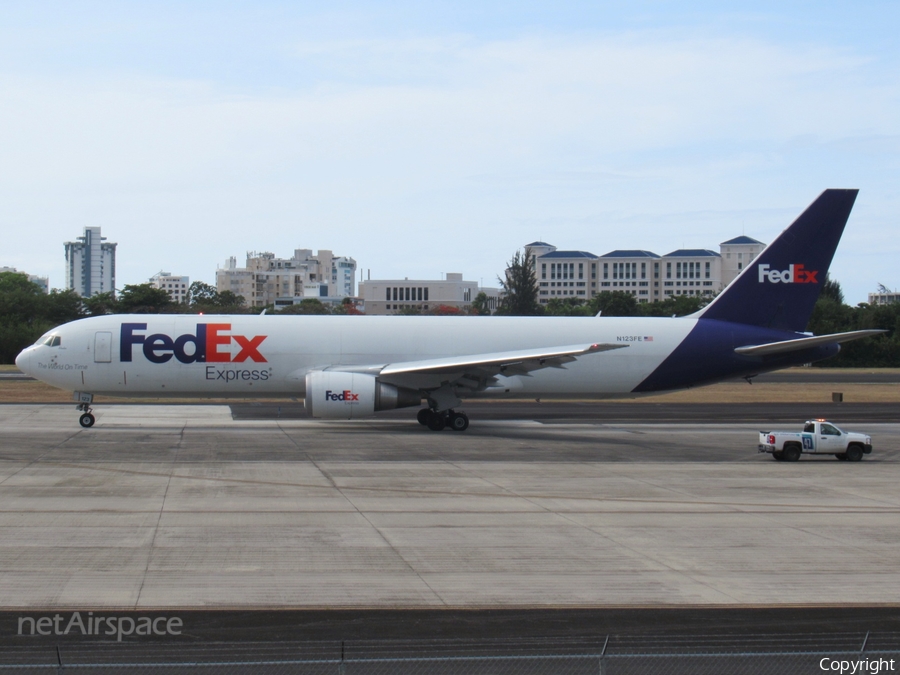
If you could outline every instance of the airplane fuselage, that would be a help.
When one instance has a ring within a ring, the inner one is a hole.
[[[731,377],[739,377],[831,356],[836,349],[809,350],[766,361],[735,355],[734,349],[743,345],[796,338],[799,334],[694,318],[544,317],[383,317],[215,315],[114,315],[77,320],[50,332],[60,338],[57,346],[39,343],[24,351],[18,361],[22,369],[59,388],[112,396],[304,397],[307,372],[355,366],[372,366],[445,357],[541,348],[562,343],[606,343],[627,346],[613,351],[587,355],[558,368],[547,368],[523,375],[501,376],[499,385],[470,396],[585,397],[606,398],[683,388]]]

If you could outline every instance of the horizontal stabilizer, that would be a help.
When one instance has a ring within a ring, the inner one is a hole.
[[[884,333],[886,330],[875,329],[871,330],[863,330],[802,338],[765,344],[739,347],[734,350],[737,354],[748,356],[765,356],[803,350],[829,344],[837,344]]]

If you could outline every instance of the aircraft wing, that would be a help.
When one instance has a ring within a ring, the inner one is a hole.
[[[627,344],[606,344],[596,343],[588,345],[575,345],[471,355],[393,363],[383,367],[378,374],[379,380],[400,386],[425,389],[449,384],[477,390],[489,386],[495,376],[526,375],[532,371],[549,367],[559,368],[581,356],[627,347]]]
[[[735,353],[748,356],[765,356],[784,353],[806,349],[827,344],[837,344],[883,333],[888,331],[879,329],[872,329],[794,339],[758,345],[744,346],[735,348]]]

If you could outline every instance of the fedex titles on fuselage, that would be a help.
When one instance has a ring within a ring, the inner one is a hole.
[[[184,364],[199,363],[215,363],[220,364],[248,362],[267,363],[266,359],[258,349],[267,336],[262,335],[249,338],[242,335],[230,334],[231,323],[196,323],[196,332],[183,334],[175,338],[163,333],[147,334],[138,331],[146,331],[147,323],[122,323],[120,331],[120,362],[133,362],[134,347],[141,344],[143,356],[151,363],[160,364],[168,362],[172,359]],[[229,369],[206,365],[206,379],[229,382],[235,380],[268,380],[272,371],[268,369]],[[233,356],[230,351],[220,351],[227,348],[234,342],[240,350]]]
[[[791,264],[788,269],[783,271],[771,270],[768,264],[758,265],[759,282],[782,283],[818,283],[817,275],[819,271],[808,270],[801,264]]]

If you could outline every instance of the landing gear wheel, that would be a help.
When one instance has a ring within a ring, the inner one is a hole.
[[[431,409],[425,408],[418,410],[417,419],[418,423],[424,426],[427,426],[429,417],[432,413]]]
[[[431,411],[430,412],[427,423],[428,428],[433,431],[442,431],[446,426],[446,421],[445,417],[442,413]]]
[[[784,461],[793,462],[798,461],[801,455],[801,451],[799,447],[795,446],[791,446],[784,448],[782,453]]]
[[[450,428],[454,431],[465,431],[469,425],[469,419],[465,413],[451,413],[449,422],[450,424]]]
[[[93,426],[95,422],[95,418],[92,414],[88,412],[81,415],[79,421],[80,425],[85,428],[89,428]]]
[[[847,461],[861,461],[863,457],[863,450],[858,446],[853,445],[848,447],[846,451],[846,457]]]
[[[774,459],[779,461],[783,461],[784,459],[783,453],[781,451],[777,451],[772,453],[772,455]]]

